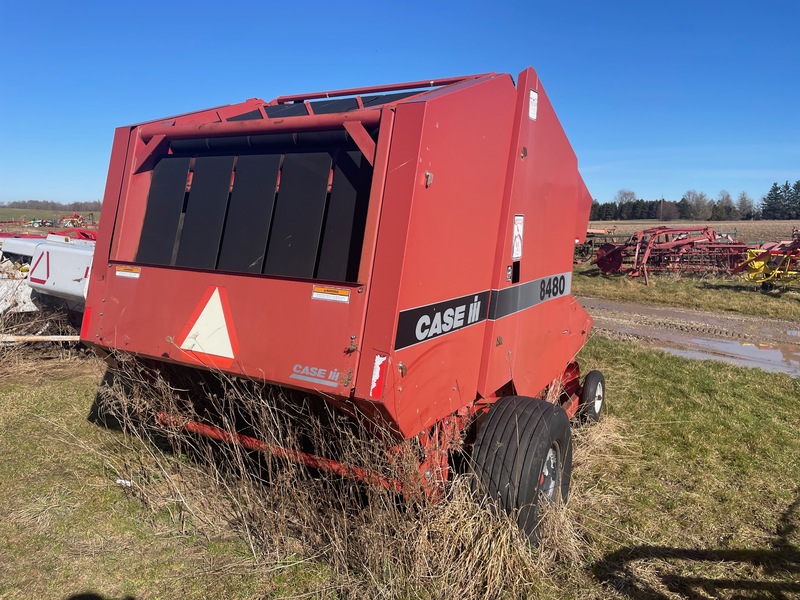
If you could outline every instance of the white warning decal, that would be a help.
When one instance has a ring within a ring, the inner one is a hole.
[[[226,292],[224,288],[211,286],[206,292],[178,338],[179,347],[205,364],[204,356],[210,358],[213,365],[221,367],[230,366],[238,350],[238,344],[233,327],[231,315]]]
[[[524,215],[518,214],[514,216],[513,229],[512,254],[512,260],[516,261],[522,259],[524,227]]]
[[[538,111],[538,92],[534,90],[530,90],[529,109],[529,119],[534,121],[537,119]]]

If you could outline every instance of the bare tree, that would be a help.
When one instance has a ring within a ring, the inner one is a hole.
[[[712,210],[712,217],[716,220],[722,220],[722,221],[738,219],[739,217],[738,211],[734,203],[730,194],[727,190],[723,189],[718,194],[717,201]]]
[[[679,219],[679,210],[675,202],[662,202],[662,205],[660,209],[661,213],[661,219],[665,221],[671,221]]]
[[[755,203],[744,190],[738,194],[736,205],[738,211],[741,219],[745,219],[752,220],[755,216]]]
[[[687,191],[684,195],[684,197],[689,204],[690,214],[692,220],[710,220],[712,209],[712,204],[707,195],[703,192],[698,192],[692,189]]]
[[[631,190],[622,188],[616,194],[614,198],[614,203],[621,204],[633,202],[637,199],[636,193]]]

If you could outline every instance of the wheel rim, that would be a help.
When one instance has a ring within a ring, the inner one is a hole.
[[[559,466],[559,453],[557,443],[550,447],[543,463],[542,470],[539,479],[539,494],[543,497],[549,500],[555,500],[557,492],[558,482],[560,471]]]
[[[596,390],[594,401],[594,409],[595,413],[599,415],[602,408],[603,400],[604,396],[603,383],[598,383]]]

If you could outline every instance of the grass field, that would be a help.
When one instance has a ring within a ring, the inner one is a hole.
[[[56,219],[66,214],[70,214],[70,211],[56,211],[41,209],[25,209],[0,207],[0,221],[10,221],[40,219]]]
[[[705,223],[701,222],[684,222],[672,221],[668,222],[652,220],[635,220],[633,221],[593,221],[589,223],[589,228],[614,228],[618,234],[629,234],[649,228],[660,226],[679,227],[683,226],[694,227],[707,225],[716,231],[728,233],[736,231],[736,239],[745,242],[757,242],[787,240],[791,238],[793,228],[800,228],[800,221],[718,221]]]
[[[527,551],[523,583],[507,580],[506,597],[549,598],[800,598],[800,380],[759,371],[683,359],[594,336],[578,357],[584,369],[600,368],[607,377],[609,417],[604,424],[577,432],[573,493],[560,518],[550,517],[542,551]],[[200,494],[180,478],[189,472],[180,456],[152,463],[153,449],[146,451],[120,432],[100,427],[86,420],[104,371],[98,361],[66,355],[27,357],[5,351],[0,367],[0,454],[0,565],[0,598],[63,598],[86,591],[108,598],[262,598],[266,597],[381,598],[454,597],[446,582],[462,581],[462,597],[501,597],[476,594],[470,582],[493,581],[494,561],[469,561],[481,549],[466,542],[454,564],[440,562],[435,553],[449,546],[454,532],[445,525],[454,509],[447,502],[438,510],[441,520],[419,522],[429,529],[399,540],[413,551],[395,554],[396,542],[374,534],[370,550],[384,560],[385,569],[368,572],[354,563],[344,572],[329,559],[331,548],[309,544],[302,527],[290,529],[297,540],[270,539],[268,526],[259,545],[251,545],[258,533],[231,526],[230,507],[222,488],[209,481]],[[319,507],[283,507],[280,519],[298,519]],[[414,574],[398,562],[401,556],[418,556]],[[497,541],[497,553],[509,549]]]
[[[634,278],[623,274],[605,275],[596,267],[588,264],[575,265],[571,292],[578,297],[593,297],[644,304],[652,304],[712,311],[728,312],[800,321],[800,286],[794,285],[786,289],[778,289],[763,293],[758,284],[731,277],[706,277],[650,276],[650,285],[646,286],[642,277]]]

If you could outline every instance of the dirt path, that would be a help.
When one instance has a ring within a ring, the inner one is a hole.
[[[740,365],[787,373],[800,378],[800,323],[740,315],[716,313],[684,309],[651,306],[592,298],[578,298],[595,320],[595,332],[619,339],[635,339],[646,345],[691,358],[721,360]]]

